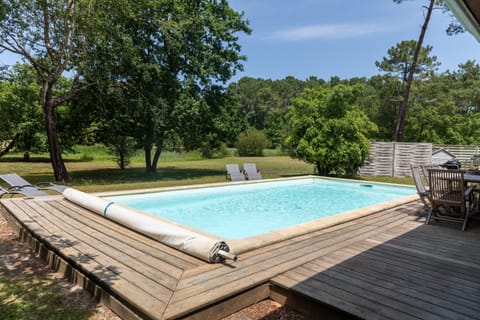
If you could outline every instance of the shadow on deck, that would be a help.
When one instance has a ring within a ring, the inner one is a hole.
[[[272,298],[299,310],[310,319],[479,319],[480,311],[480,221],[472,219],[466,232],[459,231],[459,224],[435,223],[431,225],[418,224],[425,219],[415,218],[402,225],[389,229],[313,260],[303,265],[288,271],[272,279]]]
[[[1,202],[0,209],[14,228],[53,269],[61,271],[73,281],[83,287],[125,319],[219,319],[258,301],[269,298],[288,305],[307,315],[309,319],[342,318],[387,319],[477,319],[480,312],[480,221],[473,220],[466,232],[460,232],[458,225],[451,226],[441,223],[424,226],[424,217],[416,215],[421,208],[420,203],[412,203],[277,243],[240,255],[238,261],[230,265],[208,264],[156,242],[59,198],[41,201],[16,199]]]

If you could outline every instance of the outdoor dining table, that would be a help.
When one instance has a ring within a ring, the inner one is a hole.
[[[476,171],[474,172],[467,171],[464,175],[464,181],[467,182],[476,183],[480,183],[480,171]]]
[[[479,215],[480,211],[479,187],[480,185],[480,171],[466,171],[464,175],[464,179],[465,183],[477,184],[476,185],[474,191],[474,200],[472,208],[473,210],[472,214],[476,216],[476,217]]]

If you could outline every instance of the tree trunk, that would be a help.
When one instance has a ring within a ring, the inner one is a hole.
[[[147,172],[151,172],[152,165],[151,156],[151,146],[144,146],[145,162],[145,171]]]
[[[1,150],[0,151],[0,157],[1,157],[9,152],[14,146],[18,137],[18,134],[16,134],[13,138],[11,142],[7,145],[5,149]]]
[[[157,172],[158,162],[163,149],[163,134],[158,140],[156,145],[156,149],[152,163],[151,170],[150,172]]]
[[[71,180],[63,160],[60,146],[56,126],[56,121],[54,112],[54,108],[48,102],[42,101],[44,111],[46,128],[49,148],[50,158],[56,181],[70,182]]]
[[[410,90],[412,84],[417,63],[421,47],[422,47],[423,41],[430,19],[432,11],[434,6],[435,0],[430,0],[430,1],[425,18],[417,44],[414,54],[412,64],[408,74],[408,77],[404,87],[404,90],[402,96],[403,98],[399,108],[397,124],[395,132],[395,142],[402,142],[407,112]]]
[[[120,168],[121,171],[125,170],[125,163],[126,155],[125,157],[126,151],[126,147],[124,143],[120,141],[116,148],[118,155],[118,164]]]

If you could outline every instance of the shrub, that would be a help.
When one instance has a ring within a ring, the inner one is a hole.
[[[130,164],[131,157],[136,153],[135,144],[135,140],[133,137],[123,136],[118,136],[107,144],[107,146],[110,151],[113,155],[117,164],[122,171]]]
[[[253,128],[250,128],[240,134],[237,141],[236,146],[238,152],[240,156],[263,156],[263,149],[267,148],[270,144],[264,132]]]

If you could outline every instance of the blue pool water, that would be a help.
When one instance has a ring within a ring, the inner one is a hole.
[[[201,188],[122,196],[108,196],[108,200],[123,204],[133,208],[153,214],[224,238],[239,239],[306,222],[390,200],[404,196],[415,194],[415,189],[411,187],[393,186],[360,182],[340,181],[316,178],[311,178],[247,184],[239,184],[226,186]]]

